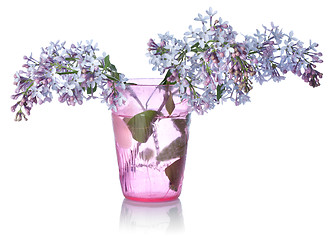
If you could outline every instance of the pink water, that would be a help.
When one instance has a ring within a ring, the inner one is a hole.
[[[132,200],[153,202],[166,201],[177,199],[180,194],[182,189],[183,175],[185,164],[188,137],[189,115],[182,117],[167,117],[157,118],[153,124],[153,133],[149,138],[146,143],[140,143],[133,139],[131,134],[124,120],[128,116],[122,116],[112,113],[112,117],[116,142],[116,148],[118,160],[120,179],[123,194],[127,198]]]

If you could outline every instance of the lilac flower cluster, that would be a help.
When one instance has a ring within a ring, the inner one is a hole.
[[[258,30],[251,36],[245,34],[243,42],[236,41],[238,35],[226,21],[214,18],[217,12],[210,9],[206,11],[206,16],[199,14],[195,20],[201,23],[201,28],[190,27],[182,39],[178,39],[168,33],[159,34],[160,42],[156,42],[151,38],[148,43],[148,55],[153,68],[166,76],[160,84],[172,84],[179,88],[178,93],[182,100],[187,100],[193,110],[201,114],[215,107],[218,103],[231,100],[237,105],[243,104],[251,100],[248,94],[252,89],[254,80],[261,84],[271,80],[278,82],[285,79],[284,75],[290,72],[300,77],[312,87],[320,86],[319,80],[324,75],[315,69],[317,63],[322,63],[321,57],[322,53],[316,51],[318,44],[310,42],[307,47],[300,41],[294,37],[293,32],[286,34],[272,23],[270,28],[263,26],[264,30],[262,32]],[[29,115],[34,104],[52,101],[53,97],[52,93],[56,92],[59,96],[58,100],[72,106],[76,104],[82,104],[85,99],[100,98],[109,108],[114,110],[126,101],[123,91],[128,83],[124,75],[117,72],[116,67],[110,62],[109,55],[104,54],[100,57],[96,57],[97,46],[87,41],[87,44],[78,43],[65,48],[65,43],[53,42],[47,47],[42,49],[39,60],[25,56],[26,64],[22,65],[24,69],[16,73],[14,83],[17,87],[15,93],[12,97],[16,102],[10,109],[16,113],[16,121],[27,120],[25,113]]]
[[[180,95],[183,99],[187,99],[194,111],[202,114],[208,110],[214,108],[215,104],[230,99],[237,105],[243,104],[250,101],[248,94],[252,88],[253,80],[261,84],[270,80],[277,82],[283,80],[286,73],[291,72],[299,76],[312,87],[320,86],[319,80],[323,74],[316,70],[316,63],[322,63],[321,54],[316,51],[318,44],[310,42],[309,47],[304,47],[304,44],[293,36],[293,32],[286,34],[272,23],[270,28],[263,26],[264,32],[257,31],[253,36],[245,35],[243,43],[236,40],[238,35],[228,23],[220,18],[214,21],[214,16],[217,12],[210,8],[205,16],[200,14],[194,19],[202,24],[201,28],[194,29],[190,26],[183,39],[177,39],[168,33],[163,35],[159,34],[160,42],[156,43],[152,38],[148,43],[148,55],[154,70],[159,70],[161,74],[166,73],[163,83],[175,84],[180,90]]]
[[[69,105],[82,104],[85,99],[99,98],[106,103],[109,109],[116,109],[116,106],[123,104],[124,100],[121,90],[125,89],[125,78],[123,74],[119,74],[114,65],[110,63],[109,55],[104,54],[100,57],[96,57],[95,51],[98,51],[97,44],[93,45],[91,40],[85,44],[77,43],[76,45],[72,44],[69,48],[65,47],[65,42],[51,42],[49,46],[42,49],[39,61],[31,56],[23,56],[27,63],[23,65],[24,70],[17,72],[14,77],[14,83],[17,87],[11,98],[18,101],[11,107],[12,112],[16,112],[16,121],[27,120],[26,114],[29,115],[33,105],[37,103],[41,104],[52,101],[53,97],[52,92],[56,92],[59,96],[58,98],[59,102],[65,102]],[[98,96],[95,95],[96,91],[99,92]]]

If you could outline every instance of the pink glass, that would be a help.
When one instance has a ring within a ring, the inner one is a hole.
[[[161,82],[161,79],[131,79],[130,82],[134,82],[139,85],[129,85],[124,93],[126,100],[123,106],[112,112],[112,117],[120,179],[123,195],[130,200],[149,202],[156,202],[173,200],[178,198],[182,189],[183,174],[184,172],[189,131],[190,116],[188,106],[186,101],[182,101],[177,94],[178,90],[172,86],[142,85],[145,81],[152,82],[155,84]],[[149,110],[156,111],[156,115],[146,129],[152,132],[145,142],[137,141],[134,139],[130,121],[135,115]]]

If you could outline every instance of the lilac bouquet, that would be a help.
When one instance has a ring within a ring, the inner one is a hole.
[[[58,98],[59,102],[65,102],[69,105],[82,104],[84,100],[99,98],[111,109],[115,109],[117,105],[121,105],[124,101],[124,97],[121,92],[125,87],[125,83],[127,80],[124,75],[117,72],[116,68],[110,61],[109,55],[104,54],[98,58],[94,52],[98,51],[97,44],[93,45],[91,40],[85,44],[79,43],[76,45],[72,44],[69,48],[65,48],[65,42],[61,43],[57,42],[55,43],[51,42],[49,46],[42,49],[39,61],[31,57],[23,56],[27,62],[22,66],[26,69],[20,71],[15,74],[14,84],[17,85],[16,92],[12,97],[15,100],[19,100],[10,108],[14,112],[19,108],[16,114],[15,121],[27,120],[25,113],[29,115],[34,103],[39,103],[50,102],[53,98],[52,91],[55,91],[59,96]]]
[[[258,30],[252,36],[246,35],[241,43],[236,40],[238,35],[225,20],[213,18],[216,13],[211,8],[206,11],[206,16],[199,14],[195,20],[201,23],[200,29],[190,26],[182,39],[178,39],[168,33],[160,34],[158,43],[152,39],[148,42],[148,54],[153,70],[157,70],[164,75],[163,82],[153,84],[168,85],[174,85],[180,90],[176,93],[183,100],[188,101],[192,111],[202,114],[213,108],[217,104],[231,99],[237,106],[250,101],[248,94],[252,89],[253,80],[261,84],[271,80],[277,82],[285,79],[284,75],[290,72],[299,76],[312,87],[320,86],[319,80],[323,75],[316,68],[315,64],[324,62],[319,58],[323,55],[316,50],[319,44],[310,42],[305,48],[303,43],[294,37],[293,32],[287,34],[272,23],[270,27],[263,26],[263,32]],[[121,92],[131,84],[123,74],[117,72],[116,68],[110,61],[109,55],[96,56],[97,44],[93,46],[92,41],[86,44],[78,43],[67,48],[64,43],[51,43],[49,47],[43,48],[39,60],[25,56],[26,64],[23,65],[24,69],[15,74],[16,93],[12,97],[16,102],[10,109],[17,114],[15,120],[19,121],[23,119],[27,120],[25,113],[29,115],[34,103],[50,102],[53,98],[52,90],[59,95],[58,100],[72,106],[76,104],[82,104],[84,100],[99,98],[111,109],[115,111],[117,107],[125,103],[125,97]]]
[[[317,53],[316,48],[319,44],[310,42],[309,46],[305,47],[303,43],[295,38],[292,31],[288,34],[283,33],[279,28],[272,23],[270,28],[263,26],[264,32],[257,30],[255,34],[251,36],[246,35],[243,42],[237,42],[236,38],[238,35],[228,23],[220,18],[215,20],[214,16],[217,12],[210,8],[205,16],[200,14],[194,20],[202,23],[201,28],[194,29],[191,25],[182,39],[177,39],[168,33],[158,35],[161,40],[157,43],[152,39],[148,42],[150,63],[154,65],[153,70],[159,70],[162,74],[166,73],[163,83],[175,84],[179,86],[181,98],[188,100],[193,110],[201,114],[209,109],[213,109],[216,104],[230,99],[237,105],[243,104],[250,101],[248,94],[252,88],[253,80],[261,84],[271,80],[278,82],[285,79],[284,75],[289,72],[296,74],[311,86],[316,87],[320,85],[319,80],[323,74],[317,71],[315,63],[322,63],[321,57],[323,53]]]

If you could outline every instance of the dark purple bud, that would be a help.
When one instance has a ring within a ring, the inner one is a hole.
[[[14,112],[15,112],[17,107],[19,103],[18,101],[16,104],[11,107],[11,111]]]
[[[28,116],[29,114],[30,116],[30,109],[26,109],[25,107],[25,110]],[[27,120],[27,119],[26,118],[26,120]]]
[[[151,38],[147,44],[150,48],[151,47],[154,45],[154,40],[152,39]]]
[[[15,121],[21,121],[22,120],[21,113],[22,112],[17,112],[15,119]]]
[[[37,98],[35,97],[31,99],[32,102],[37,103]]]
[[[20,112],[17,112],[15,119],[15,121],[21,121],[22,119],[23,117],[26,122],[28,120],[25,115],[22,111],[18,111]]]

